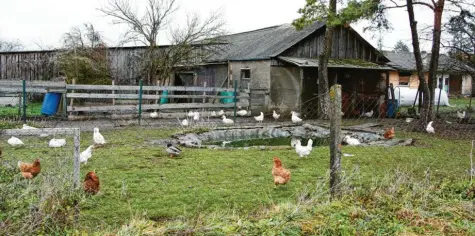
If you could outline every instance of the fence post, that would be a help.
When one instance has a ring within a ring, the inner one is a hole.
[[[236,118],[237,106],[237,82],[239,81],[235,80],[234,81],[234,123],[236,122]]]
[[[142,91],[143,87],[143,82],[142,78],[139,82],[139,102],[138,113],[139,111],[138,118],[138,124],[141,125],[142,108],[142,97],[143,89]]]
[[[73,180],[75,189],[76,188],[79,187],[80,183],[80,176],[79,178],[80,172],[80,130],[81,129],[78,128],[74,129],[74,169],[73,176],[74,180]]]
[[[331,87],[329,92],[331,105],[330,106],[330,190],[332,199],[341,197],[341,151],[340,147],[341,119],[341,85],[336,84]]]
[[[26,125],[26,81],[24,78],[22,81],[22,96],[23,102],[22,100],[23,112],[23,121]]]

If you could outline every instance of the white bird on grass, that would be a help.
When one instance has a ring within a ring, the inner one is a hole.
[[[355,138],[353,138],[348,135],[346,135],[343,140],[346,143],[351,146],[356,146],[361,144],[359,140]]]
[[[230,141],[223,141],[222,143],[222,147],[224,147],[228,144],[232,142]]]
[[[273,117],[276,121],[277,120],[280,118],[280,114],[278,114],[274,109],[273,111]]]
[[[57,148],[66,145],[66,140],[64,139],[56,139],[54,138],[49,141],[49,147]]]
[[[461,112],[457,111],[457,117],[460,119],[464,119],[466,115],[466,112],[465,111]]]
[[[302,147],[301,142],[302,141],[298,140],[295,146],[295,150],[297,154],[298,154],[300,158],[305,157],[309,155],[311,151],[312,150],[307,147],[308,146],[303,146]]]
[[[11,145],[12,146],[20,146],[25,144],[18,138],[13,136],[9,139],[8,139],[7,143]]]
[[[86,150],[80,153],[80,159],[79,157],[80,163],[82,163],[87,164],[88,158],[89,160],[92,156],[92,151],[94,147],[94,145],[90,145]]]
[[[158,112],[152,112],[151,114],[150,112],[150,117],[156,119],[154,118],[158,118],[159,115]]]
[[[414,119],[412,118],[406,118],[405,122],[408,123],[412,122]]]
[[[307,143],[307,144],[306,148],[310,150],[308,151],[312,151],[313,149],[313,140],[311,139],[309,139]]]
[[[264,116],[263,111],[262,113],[261,111],[259,116],[255,116],[254,119],[260,123],[262,123],[264,119]]]
[[[374,113],[372,109],[370,112],[368,112],[364,113],[364,116],[370,118],[372,117]]]
[[[292,114],[291,119],[293,123],[298,123],[302,122],[302,119],[301,118],[297,116],[296,112],[292,111],[291,114]]]
[[[434,134],[435,132],[434,126],[433,128],[432,125],[433,121],[430,121],[427,126],[426,129],[427,132],[430,133]]]
[[[199,121],[200,117],[200,113],[199,112],[195,112],[193,116],[193,120],[195,121]]]
[[[103,136],[100,134],[99,130],[100,129],[96,127],[95,129],[94,127],[94,132],[93,137],[94,143],[98,145],[102,145],[106,144],[106,142]]]
[[[177,118],[181,125],[184,126],[188,126],[189,124],[188,119],[184,118],[186,119],[181,120],[181,121]]]
[[[222,116],[226,113],[222,110],[220,110],[218,113],[219,116]]]
[[[196,114],[192,111],[189,111],[187,115],[187,117],[194,117],[195,115]]]
[[[235,122],[231,119],[225,118],[227,117],[223,115],[222,118],[223,123],[226,124],[232,124]]]
[[[214,111],[212,111],[211,116],[212,117],[216,117],[217,115],[218,114]]]
[[[240,116],[246,116],[248,114],[247,110],[242,109],[242,110],[237,111],[237,113],[236,114]]]
[[[179,156],[181,154],[182,150],[177,147],[176,147],[171,144],[167,144],[166,148],[166,152],[171,156],[169,157]]]
[[[291,147],[293,147],[294,148],[299,140],[300,139],[294,138],[292,138],[291,141]]]
[[[23,129],[37,129],[37,128],[30,126],[26,125],[28,124],[23,124],[22,130]]]

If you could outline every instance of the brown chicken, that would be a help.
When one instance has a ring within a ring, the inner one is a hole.
[[[99,179],[95,173],[96,172],[92,171],[87,173],[83,184],[84,190],[87,193],[92,194],[96,194],[100,189],[100,184]]]
[[[274,183],[276,188],[278,186],[276,185],[281,185],[285,184],[290,181],[291,176],[291,172],[288,170],[282,167],[282,163],[280,159],[278,157],[274,157],[273,160],[274,164],[272,170],[272,174],[274,178]]]
[[[33,178],[41,172],[41,166],[40,161],[41,160],[37,159],[32,163],[27,163],[20,161],[18,161],[18,166],[20,170],[23,177],[27,179],[31,179]]]
[[[389,139],[390,139],[394,138],[395,134],[395,130],[393,126],[392,128],[389,129],[385,129],[384,138]]]

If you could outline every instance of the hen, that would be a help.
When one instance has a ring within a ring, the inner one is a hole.
[[[384,138],[389,139],[390,139],[394,138],[395,134],[395,130],[393,126],[392,128],[389,129],[385,129]]]
[[[276,185],[281,185],[285,184],[290,181],[291,176],[291,172],[288,170],[282,167],[282,163],[280,159],[278,157],[274,157],[273,160],[274,164],[272,169],[272,173],[274,180],[274,184],[276,188],[278,186]]]
[[[31,179],[33,178],[41,172],[41,166],[40,161],[41,160],[37,159],[32,163],[27,163],[20,161],[18,161],[18,166],[23,177],[27,179]]]
[[[91,194],[95,194],[99,192],[100,188],[100,184],[99,179],[95,173],[96,172],[92,171],[87,173],[83,184],[84,190],[87,193]]]

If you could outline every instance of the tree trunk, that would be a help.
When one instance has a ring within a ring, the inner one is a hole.
[[[331,110],[330,123],[330,190],[332,199],[337,199],[341,197],[341,157],[340,139],[341,131],[341,104],[342,100],[341,93],[341,86],[337,84],[331,87],[329,95],[331,101],[330,112]]]
[[[431,104],[429,88],[425,79],[424,72],[423,64],[419,42],[418,34],[417,29],[417,22],[415,19],[413,4],[413,0],[407,0],[407,8],[408,12],[411,31],[412,41],[414,52],[416,62],[417,74],[419,78],[419,89],[423,94],[423,103],[421,107],[420,115],[419,128],[421,131],[425,130],[426,125],[428,124],[428,120],[429,104]]]
[[[431,53],[431,58],[429,66],[429,79],[428,79],[430,94],[430,101],[434,101],[435,95],[436,97],[435,91],[437,84],[437,74],[439,58],[440,49],[441,31],[441,23],[443,10],[444,8],[445,0],[439,0],[435,6],[434,13],[434,20],[433,39]],[[430,102],[428,118],[430,120],[435,120],[434,104],[433,102]]]
[[[332,43],[334,28],[333,26],[326,24],[326,31],[324,36],[324,40],[323,51],[319,56],[318,81],[318,90],[320,95],[319,102],[319,111],[321,118],[325,119],[329,119],[330,105],[329,89],[328,68],[328,62],[332,52]],[[336,14],[336,10],[337,4],[336,0],[330,0],[329,5],[329,10],[330,14]]]

